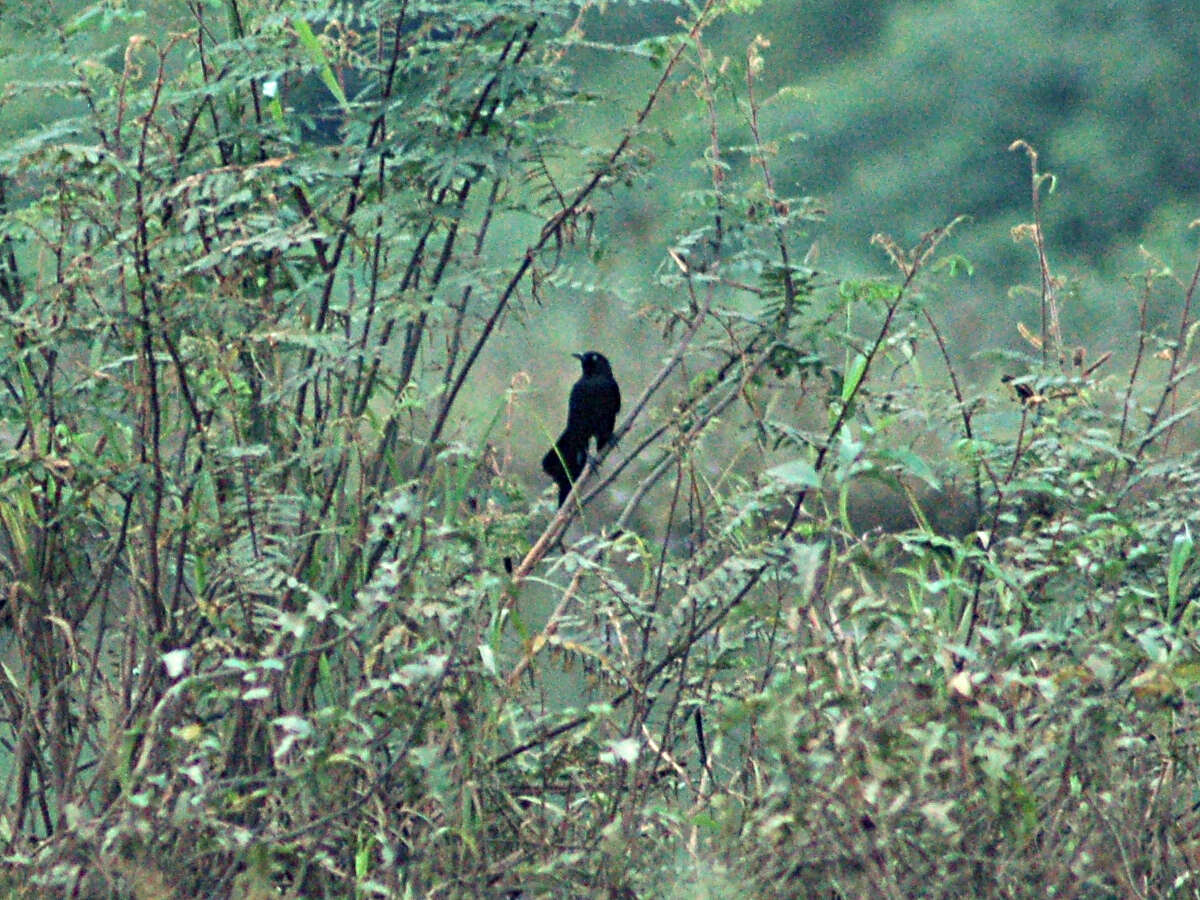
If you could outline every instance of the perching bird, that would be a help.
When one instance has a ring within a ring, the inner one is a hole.
[[[570,394],[566,429],[542,459],[542,467],[558,485],[560,507],[565,501],[574,482],[582,472],[587,461],[590,440],[595,437],[598,450],[603,449],[611,438],[621,402],[619,387],[613,376],[609,361],[600,353],[590,351],[582,354],[572,354],[581,361],[583,374],[573,387]]]

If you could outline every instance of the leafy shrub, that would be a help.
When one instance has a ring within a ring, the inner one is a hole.
[[[1039,208],[1043,177],[1031,148],[1035,221],[1019,229],[1041,263],[1043,320],[1002,383],[970,388],[951,362],[937,297],[966,261],[936,255],[959,222],[928,232],[910,249],[880,236],[894,280],[839,281],[799,249],[821,212],[816,200],[786,195],[771,173],[778,140],[760,127],[764,41],[733,66],[708,51],[705,31],[726,8],[710,2],[679,33],[622,47],[589,46],[558,3],[370,3],[325,14],[226,3],[223,24],[203,5],[161,38],[131,32],[119,8],[91,7],[57,32],[60,81],[29,87],[69,97],[73,110],[0,153],[0,296],[4,303],[0,529],[6,626],[3,833],[11,892],[123,896],[836,895],[1194,891],[1194,508],[1191,282],[1180,284],[1176,333],[1134,335],[1128,372],[1063,340],[1060,284],[1047,262]],[[553,519],[512,457],[525,402],[520,372],[492,381],[480,363],[513,318],[534,317],[569,293],[602,251],[605,201],[651,172],[656,107],[686,86],[705,127],[707,188],[688,197],[691,220],[666,255],[658,299],[637,321],[661,332],[660,369],[626,391],[619,446]],[[631,51],[655,65],[656,81],[606,150],[579,146],[576,129],[592,109],[569,67],[585,51]],[[870,482],[904,499],[906,528],[864,527],[852,509]],[[1159,265],[1143,277],[1142,308],[1173,282]],[[85,39],[124,33],[125,45],[98,53]],[[482,409],[492,425],[462,427],[464,411]]]

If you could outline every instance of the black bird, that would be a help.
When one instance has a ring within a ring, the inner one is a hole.
[[[598,451],[610,441],[621,402],[619,387],[613,376],[609,361],[600,353],[590,351],[582,354],[572,354],[581,361],[583,374],[573,387],[570,394],[566,429],[542,459],[542,468],[558,485],[560,507],[565,501],[572,487],[586,465],[590,440],[595,437]]]

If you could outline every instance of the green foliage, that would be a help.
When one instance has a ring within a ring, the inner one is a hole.
[[[21,133],[0,155],[0,581],[6,641],[0,668],[3,886],[15,896],[863,896],[1183,893],[1196,889],[1196,652],[1195,276],[1181,280],[1157,262],[1130,283],[1139,319],[1123,369],[1064,340],[1066,287],[1047,256],[1050,179],[1025,143],[1033,205],[1019,233],[1038,273],[1037,317],[1020,352],[996,352],[1009,380],[973,386],[943,336],[966,259],[948,252],[959,218],[912,241],[873,240],[892,276],[851,280],[817,269],[811,236],[822,206],[780,189],[786,132],[764,122],[770,47],[757,37],[735,64],[707,52],[706,30],[752,4],[705,4],[675,33],[594,43],[558,3],[366,3],[316,15],[306,6],[193,6],[159,36],[104,3],[60,23],[45,98],[65,97],[73,112]],[[651,362],[610,350],[627,399],[617,446],[554,517],[515,457],[553,433],[559,411],[528,410],[525,372],[487,372],[494,346],[571,296],[604,296],[600,267],[614,209],[653,183],[659,108],[686,86],[704,136],[678,234],[658,266],[654,298],[625,310],[632,328],[656,338]],[[580,91],[574,69],[603,51],[642,59],[647,85],[603,145],[583,143],[578,123],[614,113],[610,99]],[[1151,328],[1152,309],[1171,314],[1169,332]],[[868,506],[889,497],[889,528]]]

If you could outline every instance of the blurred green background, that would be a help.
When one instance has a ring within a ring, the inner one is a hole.
[[[1093,359],[1136,328],[1136,295],[1124,278],[1145,268],[1139,245],[1188,276],[1197,244],[1186,225],[1200,215],[1200,124],[1193,93],[1200,82],[1200,5],[1137,0],[1133,2],[851,2],[771,0],[723,23],[708,40],[713,54],[730,56],[729,78],[743,78],[746,45],[758,34],[770,42],[758,90],[765,136],[781,142],[775,168],[780,193],[818,197],[828,216],[812,233],[818,268],[836,278],[887,273],[887,259],[868,242],[875,232],[889,232],[903,247],[959,214],[970,217],[947,248],[968,258],[975,270],[937,310],[960,363],[972,369],[972,352],[986,346],[1028,350],[1017,334],[1017,321],[1038,322],[1038,295],[1013,288],[1040,282],[1031,245],[1014,242],[1010,229],[1031,219],[1029,164],[1025,155],[1007,150],[1015,139],[1025,139],[1039,151],[1041,169],[1058,177],[1043,210],[1051,262],[1070,283],[1062,294],[1064,339],[1087,347]],[[703,186],[705,175],[685,149],[704,145],[704,120],[692,97],[680,95],[653,120],[663,131],[655,180],[613,197],[616,222],[602,269],[635,302],[687,214],[686,190]],[[669,4],[644,4],[624,13],[625,23],[599,16],[588,38],[614,40],[664,30],[678,12]],[[647,85],[656,73],[639,59],[597,71],[600,55],[583,60],[579,70],[603,92],[622,92],[621,84]],[[1160,325],[1171,310],[1152,306],[1151,325]],[[736,169],[749,164],[744,154],[724,157]],[[572,323],[579,330],[591,324],[578,315]],[[737,144],[745,135],[724,135],[726,142]],[[594,122],[601,133],[617,123]]]

